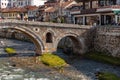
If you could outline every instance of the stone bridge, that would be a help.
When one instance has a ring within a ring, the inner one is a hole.
[[[35,45],[36,47],[36,52],[37,54],[41,54],[45,52],[55,52],[57,50],[58,44],[62,38],[69,37],[72,41],[74,45],[73,50],[76,53],[81,53],[81,54],[86,52],[90,46],[91,45],[91,41],[90,36],[91,35],[90,30],[90,26],[83,26],[71,24],[62,24],[58,23],[42,22],[35,22],[27,21],[11,20],[4,20],[0,21],[0,29],[6,29],[4,28],[10,29],[14,29],[22,32],[28,36]]]

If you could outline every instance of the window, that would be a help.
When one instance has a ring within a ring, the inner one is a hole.
[[[23,2],[21,2],[21,7],[23,4]]]
[[[16,16],[14,14],[13,12],[13,16]]]
[[[115,4],[115,2],[110,0],[100,0],[100,6],[104,6],[113,5]]]
[[[29,0],[28,3],[29,6],[31,4]]]
[[[85,2],[85,9],[90,9],[90,2]]]
[[[8,6],[11,6],[11,3],[8,3]]]
[[[28,5],[26,0],[25,4]]]
[[[98,1],[92,1],[92,8],[98,8]]]
[[[19,4],[20,6],[20,1]]]
[[[52,35],[49,31],[46,35],[46,43],[52,43]]]

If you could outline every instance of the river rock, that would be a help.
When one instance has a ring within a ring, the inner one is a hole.
[[[9,74],[12,72],[10,71],[5,71],[2,73]]]
[[[13,69],[14,72],[24,72],[24,70],[20,68],[16,69]]]
[[[6,76],[2,76],[2,80],[22,80],[23,79],[23,75],[6,75],[8,76],[4,75]]]

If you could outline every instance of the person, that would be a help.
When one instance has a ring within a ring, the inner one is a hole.
[[[5,45],[3,41],[1,41],[1,45],[5,46],[3,45]]]

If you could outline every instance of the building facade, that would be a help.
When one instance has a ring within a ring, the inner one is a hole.
[[[36,6],[43,5],[46,0],[42,1],[43,0],[0,0],[0,8],[5,8],[18,7],[22,7],[30,5],[31,6]]]
[[[10,0],[0,0],[0,8],[5,8],[10,6]]]
[[[72,12],[73,20],[75,24],[88,25],[100,25],[115,24],[119,24],[120,20],[120,14],[119,16],[120,10],[120,4],[119,6],[120,0],[80,0],[81,6],[80,4],[81,8],[79,10]]]

